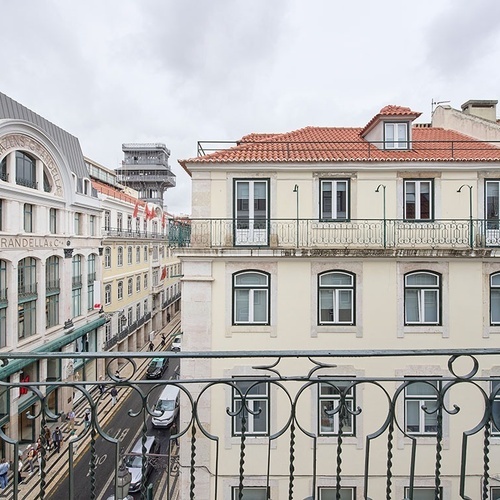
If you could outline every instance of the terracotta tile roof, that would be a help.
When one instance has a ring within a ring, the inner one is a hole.
[[[120,190],[109,185],[96,180],[92,178],[92,185],[97,191],[101,193],[130,203],[134,205],[139,200],[139,207],[143,208],[145,204],[144,202]]]
[[[412,127],[412,150],[381,150],[361,137],[362,128],[322,127],[308,127],[282,134],[249,134],[239,141],[237,146],[212,153],[207,155],[178,162],[189,172],[187,163],[238,163],[301,162],[423,162],[435,161],[456,162],[474,161],[478,162],[491,161],[500,161],[500,149],[487,142],[478,141],[455,131],[438,128]]]
[[[392,105],[388,105],[381,109],[379,113],[373,117],[363,129],[361,132],[361,136],[365,136],[365,135],[382,117],[386,118],[390,117],[394,117],[395,119],[406,118],[412,121],[420,116],[421,114],[420,112],[416,112],[407,107]]]

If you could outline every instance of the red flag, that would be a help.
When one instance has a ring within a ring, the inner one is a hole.
[[[145,205],[145,220],[147,221],[150,217],[150,212],[147,202]]]
[[[133,218],[137,218],[138,214],[139,206],[139,200],[137,200],[134,208],[133,214]]]
[[[160,280],[164,280],[166,278],[167,274],[167,268],[166,266],[167,265],[163,266],[161,275]]]

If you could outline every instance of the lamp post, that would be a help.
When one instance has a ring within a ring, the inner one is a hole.
[[[299,187],[296,183],[293,190],[296,194],[296,246],[298,249],[299,245]]]
[[[470,227],[469,232],[469,243],[471,248],[473,248],[473,212],[472,214],[473,205],[472,194],[473,186],[466,184],[462,184],[456,192],[461,193],[462,188],[466,187],[469,188],[469,223]]]
[[[129,490],[131,482],[131,474],[125,466],[121,463],[118,469],[117,473],[115,477],[115,495],[108,497],[108,500],[133,500],[133,497],[128,495]]]
[[[380,192],[380,189],[382,186],[383,190],[383,245],[385,249],[386,247],[386,186],[382,184],[379,184],[376,189],[375,191],[376,193]]]

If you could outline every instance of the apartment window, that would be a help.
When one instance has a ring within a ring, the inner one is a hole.
[[[407,220],[431,220],[433,217],[433,207],[432,203],[433,197],[433,185],[431,180],[404,180],[404,218]]]
[[[131,265],[133,260],[133,250],[131,246],[128,246],[127,249],[127,259],[128,265]]]
[[[144,289],[147,289],[148,287],[148,275],[146,272],[144,275],[144,281],[143,279],[144,285]]]
[[[37,300],[36,273],[36,260],[30,256],[19,261],[18,268],[18,338],[21,339],[34,335],[36,332],[36,304]]]
[[[133,308],[131,307],[129,307],[127,311],[127,325],[129,325],[129,326],[133,324]]]
[[[127,217],[127,231],[130,233],[132,233],[132,217],[133,216],[129,215]]]
[[[148,299],[145,299],[144,302],[144,315],[147,315],[149,310],[148,307]]]
[[[319,418],[319,433],[323,436],[339,434],[340,424],[342,424],[342,435],[355,435],[354,422],[354,417],[352,413],[355,407],[355,390],[350,381],[342,380],[332,380],[327,382],[321,382],[319,385],[319,396],[318,400],[319,406],[318,414]]]
[[[136,278],[136,292],[139,292],[141,288],[141,278],[142,277],[138,276]]]
[[[24,226],[24,231],[28,233],[32,233],[33,231],[34,211],[34,206],[31,204],[25,203],[24,206],[23,214]]]
[[[240,487],[233,487],[231,500],[269,500],[270,496],[268,488],[264,487],[243,487],[240,495]]]
[[[141,305],[142,304],[138,303],[136,305],[136,319],[139,320],[141,316]]]
[[[59,324],[59,294],[53,294],[55,295],[46,296],[46,328],[50,328],[55,326]]]
[[[405,429],[408,434],[423,435],[435,435],[437,431],[438,395],[439,389],[439,385],[437,381],[413,381],[408,384],[405,389]]]
[[[123,214],[119,212],[118,214],[117,212],[117,231],[120,232],[123,230]]]
[[[82,310],[81,306],[82,302],[81,292],[81,288],[76,288],[72,290],[72,316],[75,317],[79,316],[82,314]]]
[[[233,275],[233,324],[269,324],[269,316],[268,312],[269,306],[269,274],[255,271],[246,271]]]
[[[136,249],[136,263],[140,263],[141,254],[141,250],[140,246],[137,246]]]
[[[90,215],[89,220],[89,226],[90,236],[95,236],[96,234],[96,218],[94,215]]]
[[[500,273],[490,275],[490,325],[500,325]]]
[[[111,248],[109,247],[105,247],[104,252],[104,264],[105,268],[110,268],[111,266]]]
[[[349,180],[320,180],[320,218],[323,220],[346,220],[349,216],[348,210],[349,204]]]
[[[109,341],[112,337],[111,321],[104,324],[105,328],[105,341]]]
[[[144,261],[147,262],[148,260],[148,246],[144,246]]]
[[[146,236],[147,232],[147,219],[144,219],[143,224],[143,230]]]
[[[262,382],[247,380],[240,378],[234,378],[235,387],[233,389],[233,412],[235,412],[233,419],[233,435],[241,435],[245,427],[245,435],[268,435],[269,431],[269,384],[266,382]]]
[[[110,231],[111,227],[111,215],[110,211],[105,211],[104,214],[104,230],[106,231]]]
[[[119,246],[117,250],[117,262],[118,266],[123,266],[123,247]]]
[[[52,234],[57,234],[57,211],[54,207],[49,210],[49,232]]]
[[[107,305],[111,304],[112,296],[112,288],[111,284],[107,284],[104,288],[104,301],[105,305]]]
[[[337,489],[334,487],[319,487],[318,490],[318,500],[338,500],[337,493]],[[356,500],[356,488],[349,488],[341,487],[340,490],[340,500]]]
[[[326,272],[318,276],[319,296],[319,324],[354,324],[354,276],[350,273],[334,271],[336,272]]]
[[[138,235],[140,232],[140,219],[138,216],[135,220],[136,232]]]
[[[440,275],[429,272],[416,272],[405,275],[405,324],[410,325],[417,325],[421,324],[436,325],[440,325]]]
[[[408,136],[409,126],[408,122],[397,122],[393,123],[387,122],[386,121],[384,129],[385,137],[384,136],[385,149],[409,149],[409,141]]]
[[[31,300],[18,304],[18,338],[21,339],[26,338],[35,334],[36,332],[36,300]]]
[[[492,404],[492,425],[493,423],[492,433],[496,436],[500,436],[500,380],[492,381],[491,386],[493,399]]]
[[[490,490],[490,494],[491,500],[500,500],[500,487],[492,487]]]
[[[77,235],[82,235],[82,222],[83,214],[76,212],[74,214],[74,234]]]
[[[128,294],[130,297],[133,293],[133,279],[131,278],[129,278],[127,282],[127,288]]]
[[[499,206],[500,198],[499,194],[500,190],[500,181],[496,180],[486,180],[486,205],[485,209],[487,222],[487,229],[492,230],[498,230],[500,227],[500,213]]]
[[[123,298],[123,281],[118,281],[117,290],[117,296],[118,300],[124,299]]]
[[[442,500],[443,496],[443,489],[439,487],[438,496],[436,496],[436,491],[434,487],[414,487],[413,490],[413,497],[412,495],[413,500]],[[409,498],[410,492],[410,488],[406,486],[405,491],[405,498]],[[493,500],[497,497],[492,497]]]
[[[37,185],[36,180],[36,160],[30,156],[20,151],[16,151],[16,184],[31,188],[36,189]]]

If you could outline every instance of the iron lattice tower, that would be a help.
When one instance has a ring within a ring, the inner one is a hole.
[[[176,183],[176,177],[171,170],[168,161],[170,154],[170,150],[166,148],[166,145],[161,143],[146,143],[144,144],[122,144],[122,149],[124,156],[121,168],[116,169],[117,177],[117,181],[122,184],[138,191],[140,200],[157,204],[163,207],[164,203],[163,197],[164,193],[168,188],[175,187]]]

